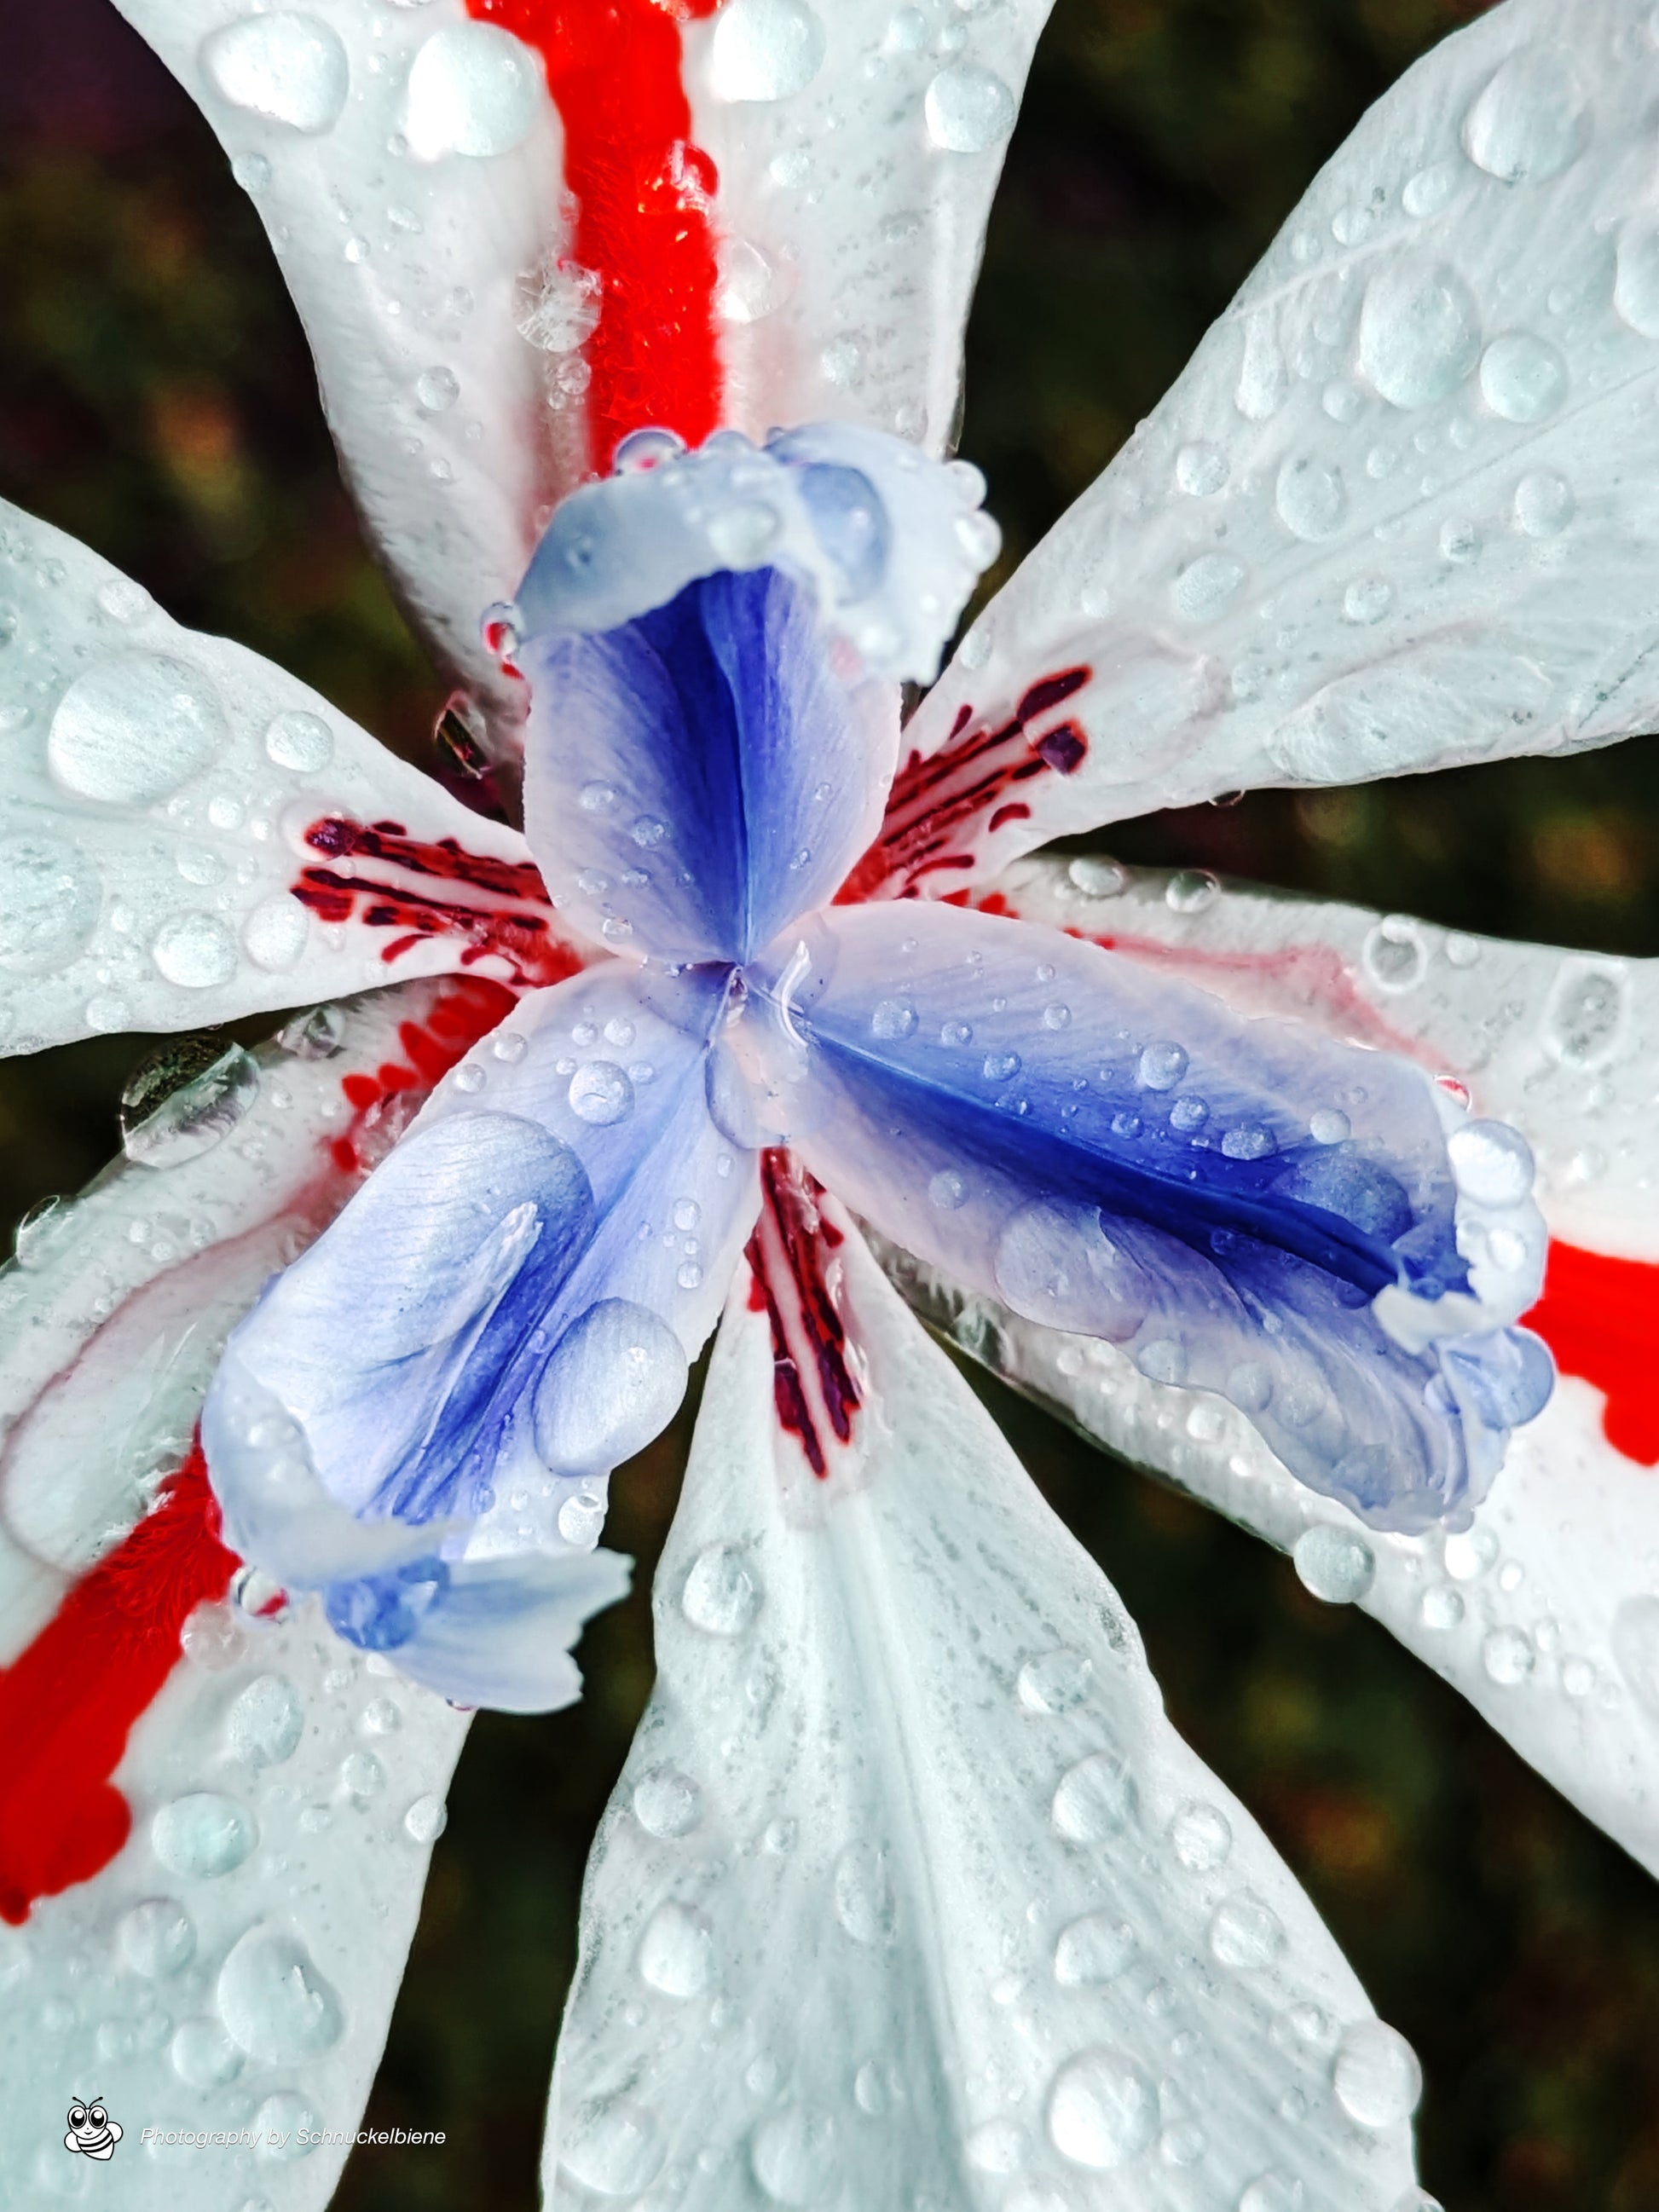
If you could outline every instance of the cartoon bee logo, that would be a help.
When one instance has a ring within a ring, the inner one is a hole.
[[[107,2161],[123,2133],[120,2124],[110,2118],[101,2100],[94,2100],[88,2102],[76,2101],[70,2106],[67,2116],[69,2130],[64,2138],[65,2148],[71,2152],[82,2154],[101,2161]]]

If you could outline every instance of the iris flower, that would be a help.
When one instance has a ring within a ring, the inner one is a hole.
[[[1608,1830],[1651,1863],[1659,1650],[1639,1316],[1651,1308],[1647,972],[1036,849],[1052,837],[1256,783],[1319,784],[1605,741],[1651,724],[1659,245],[1646,127],[1659,62],[1648,11],[1622,0],[1510,0],[1408,74],[1331,162],[1159,411],[990,604],[900,728],[997,543],[976,471],[947,459],[961,329],[988,202],[1043,9],[481,1],[245,12],[239,0],[125,0],[222,135],[306,315],[345,467],[406,599],[462,682],[444,724],[467,805],[245,650],[184,632],[93,553],[15,513],[5,520],[0,939],[9,1048],[285,1011],[258,1052],[196,1040],[133,1086],[122,1164],[29,1224],[5,1279],[0,1985],[8,1991],[3,2170],[62,2191],[64,2088],[92,2079],[127,2130],[126,2204],[325,2204],[368,2091],[468,1708],[550,1709],[577,1693],[571,1643],[627,1573],[599,1544],[611,1472],[664,1427],[714,1336],[685,1488],[656,1585],[659,1683],[595,1848],[550,2106],[544,2179],[556,2206],[1407,2209],[1419,2075],[1257,1826],[1169,1727],[1133,1627],[911,1309],[1027,1391],[1288,1549],[1316,1595],[1371,1608]]]

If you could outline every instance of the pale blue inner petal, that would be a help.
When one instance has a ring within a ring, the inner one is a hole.
[[[1460,1200],[1436,1095],[1422,1073],[1391,1055],[1339,1044],[1303,1023],[1240,1020],[1209,994],[1044,929],[962,910],[909,905],[836,910],[754,969],[745,1052],[793,1103],[796,1146],[815,1173],[895,1241],[1036,1321],[1120,1342],[1150,1379],[1215,1390],[1238,1405],[1297,1475],[1382,1526],[1425,1526],[1478,1493],[1497,1467],[1505,1428],[1538,1409],[1549,1379],[1532,1343],[1503,1327],[1530,1300],[1520,1284],[1507,1307],[1483,1307],[1460,1249]],[[1372,1307],[1380,1292],[1406,1306],[1423,1340],[1407,1346]]]

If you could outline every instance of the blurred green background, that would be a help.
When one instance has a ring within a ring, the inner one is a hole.
[[[1425,2185],[1462,2212],[1652,2212],[1659,2204],[1659,1891],[1493,1739],[1462,1703],[1362,1616],[1308,1599],[1285,1562],[980,1382],[1049,1498],[1112,1577],[1139,1623],[1176,1724],[1259,1817],[1312,1893],[1383,2014],[1412,2039],[1428,2071],[1420,2138]],[[338,483],[302,341],[260,231],[203,125],[102,0],[0,0],[0,493],[77,534],[148,585],[176,616],[271,654],[417,759],[442,692],[379,581]],[[1321,161],[1411,58],[1476,9],[1456,0],[1058,0],[1009,158],[970,337],[964,450],[986,468],[1012,561],[1090,480],[1166,386]],[[585,1848],[652,1680],[647,1589],[673,1504],[687,1421],[617,1482],[610,1540],[639,1559],[638,1594],[588,1634],[586,1701],[550,1720],[479,1719],[460,1769],[370,2120],[447,2130],[446,2149],[356,2154],[337,2203],[350,2212],[487,2212],[532,2205],[546,2072],[572,1949]],[[1644,739],[1572,762],[1520,763],[1295,799],[1274,793],[1123,826],[1112,842],[1124,858],[1196,865],[1422,913],[1449,924],[1642,954],[1659,953],[1659,751]],[[0,1206],[10,1220],[44,1193],[75,1188],[115,1146],[114,1098],[143,1043],[111,1038],[0,1068]]]

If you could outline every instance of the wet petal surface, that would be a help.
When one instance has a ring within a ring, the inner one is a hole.
[[[1219,1000],[1068,939],[982,915],[909,906],[836,911],[758,994],[776,1024],[759,1048],[805,1160],[831,1188],[905,1248],[1045,1322],[1123,1344],[1144,1374],[1219,1390],[1246,1413],[1302,1479],[1383,1525],[1419,1526],[1480,1493],[1495,1471],[1506,1428],[1538,1410],[1550,1378],[1542,1349],[1503,1332],[1534,1295],[1540,1244],[1526,1149],[1499,1132],[1486,1205],[1455,1181],[1458,1115],[1412,1066],[1392,1056],[1334,1046],[1310,1028],[1234,1019]],[[1516,1244],[1510,1272],[1462,1249],[1479,1225],[1509,1228]]]

